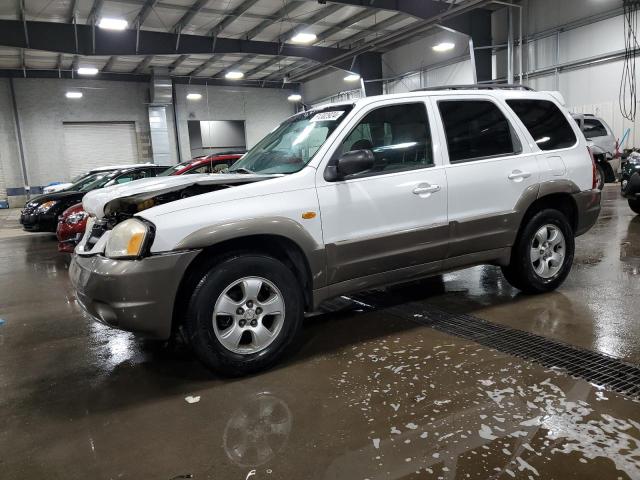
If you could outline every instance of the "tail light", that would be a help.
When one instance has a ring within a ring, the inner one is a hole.
[[[592,151],[590,147],[587,147],[587,150],[592,162],[592,189],[596,189],[597,187],[597,170],[595,158]]]

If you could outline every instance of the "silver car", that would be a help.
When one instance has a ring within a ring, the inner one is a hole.
[[[579,114],[573,113],[572,116],[579,126],[586,138],[596,161],[598,181],[598,188],[602,189],[606,182],[615,182],[619,176],[621,159],[616,156],[617,142],[616,138],[611,129],[603,119],[592,114]]]

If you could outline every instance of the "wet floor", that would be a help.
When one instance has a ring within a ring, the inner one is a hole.
[[[143,345],[131,335],[87,322],[76,307],[67,278],[67,257],[58,254],[49,235],[22,234],[5,220],[0,237],[0,339],[0,479],[175,479],[304,479],[525,478],[640,478],[640,403],[566,375],[380,311],[344,311],[308,319],[299,351],[276,369],[250,378],[230,380],[213,376],[183,351],[166,352]],[[640,364],[640,217],[634,217],[613,186],[607,188],[601,219],[593,230],[577,240],[576,267],[560,291],[537,297],[522,296],[508,286],[494,267],[475,268],[379,293],[396,301],[415,300],[453,312],[462,312],[621,358],[631,363]]]

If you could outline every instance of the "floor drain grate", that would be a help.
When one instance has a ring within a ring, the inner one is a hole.
[[[386,312],[430,327],[442,332],[467,339],[508,354],[538,363],[549,368],[559,368],[568,374],[632,397],[640,397],[640,368],[604,354],[576,347],[535,334],[497,324],[466,314],[452,314],[422,303],[411,302],[392,306],[376,305],[372,298],[365,294],[352,297],[360,305],[368,305],[375,309],[384,308]]]

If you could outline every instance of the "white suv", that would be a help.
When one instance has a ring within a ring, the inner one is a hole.
[[[257,371],[274,363],[297,339],[305,314],[314,311],[325,299],[373,287],[399,283],[480,264],[499,265],[509,283],[528,294],[555,290],[571,271],[575,236],[585,233],[596,221],[600,210],[600,191],[596,189],[594,167],[581,131],[566,110],[551,95],[517,88],[465,86],[373,97],[309,110],[291,117],[263,139],[226,173],[149,179],[88,193],[82,203],[91,215],[86,233],[76,251],[69,271],[80,303],[89,314],[104,324],[164,340],[182,328],[197,357],[209,367],[230,375]]]

